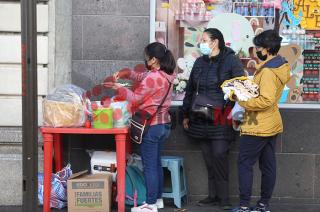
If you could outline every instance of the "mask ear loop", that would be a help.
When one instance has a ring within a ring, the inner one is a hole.
[[[152,71],[152,64],[153,66],[156,62],[157,61],[154,62],[150,65],[149,66],[151,69]],[[153,58],[157,59],[154,57],[151,59],[149,60],[152,60]],[[147,60],[147,62],[148,62],[148,61]]]

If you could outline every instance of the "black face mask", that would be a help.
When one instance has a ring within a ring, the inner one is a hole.
[[[262,55],[262,51],[257,51],[256,53],[258,58],[262,61],[265,61],[267,59],[267,55]]]

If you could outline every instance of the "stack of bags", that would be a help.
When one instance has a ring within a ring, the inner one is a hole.
[[[252,98],[258,97],[259,95],[259,86],[252,81],[246,77],[237,77],[226,81],[221,85],[222,89],[225,94],[224,98],[227,99],[233,100],[231,96],[236,95],[239,101],[247,101]]]
[[[51,179],[51,186],[50,203],[50,207],[53,208],[61,209],[67,206],[67,181],[71,176],[72,174],[71,165],[69,164],[60,171],[54,174],[52,172]],[[38,200],[40,205],[43,205],[44,182],[44,177],[43,173],[38,173]]]
[[[244,77],[238,77],[228,80],[225,81],[221,86],[222,89],[224,93],[224,98],[225,100],[229,99],[234,102],[234,94],[237,98],[237,100],[242,101],[247,101],[252,98],[255,98],[259,96],[259,86],[252,81],[247,77],[243,76]],[[236,102],[228,118],[233,119],[233,128],[237,131],[241,130],[240,129],[240,123],[243,122],[245,109],[242,107]]]

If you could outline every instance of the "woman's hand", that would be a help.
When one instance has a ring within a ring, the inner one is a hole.
[[[238,101],[238,99],[237,95],[233,94],[232,97],[232,98],[234,101]]]
[[[183,128],[187,130],[188,128],[189,130],[189,118],[184,118],[183,121]]]
[[[121,85],[121,84],[113,82],[106,82],[102,84],[104,85],[103,86],[107,88],[110,88],[116,90],[124,86]]]
[[[239,131],[240,130],[240,126],[241,122],[236,120],[232,120],[232,122],[234,130]]]
[[[120,79],[119,72],[115,72],[113,75],[113,78],[115,82],[119,79]]]
[[[128,79],[130,76],[131,70],[129,68],[125,68],[121,70],[116,72],[112,75],[113,77],[113,79],[115,82],[119,79]]]

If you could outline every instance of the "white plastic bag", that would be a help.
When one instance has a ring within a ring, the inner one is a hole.
[[[244,118],[245,109],[236,102],[231,112],[232,119],[238,121],[242,122]]]
[[[91,158],[90,162],[91,166],[91,174],[108,174],[106,173],[112,174],[113,183],[114,181],[115,183],[117,174],[116,169],[117,165],[116,156],[116,152],[108,151],[87,151],[89,154]]]
[[[231,118],[232,120],[232,125],[234,130],[236,131],[240,131],[240,126],[241,122],[243,122],[244,117],[245,109],[236,102],[230,113],[227,118],[230,120]]]

